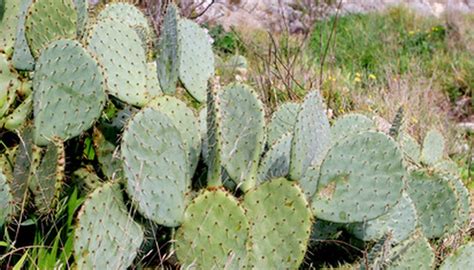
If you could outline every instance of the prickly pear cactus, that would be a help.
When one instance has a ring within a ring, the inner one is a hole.
[[[178,79],[179,66],[178,49],[178,27],[177,29],[178,15],[177,8],[174,3],[170,3],[167,8],[162,27],[161,32],[157,46],[158,54],[156,61],[157,65],[157,73],[161,88],[165,94],[174,94],[176,90],[176,86]]]
[[[323,101],[318,91],[311,91],[305,98],[297,115],[297,120],[295,126],[291,149],[290,176],[291,180],[298,180],[302,178],[310,166],[316,164],[320,164],[331,143],[329,123],[325,111]]]
[[[72,0],[35,0],[29,7],[25,22],[25,35],[33,56],[38,57],[42,49],[47,46],[50,42],[60,39],[72,39],[76,37],[77,23],[77,15],[74,4]]]
[[[88,49],[98,60],[104,70],[109,93],[123,101],[136,106],[142,106],[147,103],[149,94],[147,90],[147,75],[146,54],[144,48],[142,47],[140,38],[136,32],[125,23],[107,18],[99,21],[90,32],[87,41]],[[109,37],[113,37],[112,42]]]
[[[46,145],[54,136],[63,140],[67,140],[80,134],[85,130],[91,127],[95,120],[99,117],[106,100],[106,95],[104,91],[104,79],[97,63],[85,50],[80,43],[70,40],[60,40],[49,44],[43,51],[37,62],[33,80],[34,96],[34,111],[35,143],[39,145]],[[70,63],[76,63],[73,68]]]
[[[8,51],[13,47],[15,41],[16,31],[17,23],[18,25],[19,16],[18,16],[20,8],[19,1],[17,0],[4,0],[3,7],[3,15],[0,21],[0,46],[3,50]]]
[[[320,174],[320,164],[316,164],[308,168],[304,176],[298,181],[299,185],[302,189],[305,194],[307,199],[310,201],[316,191]]]
[[[13,197],[10,186],[5,175],[3,173],[1,169],[0,172],[0,205],[3,207],[0,207],[0,228],[7,222],[9,218],[13,211],[13,203],[14,205]]]
[[[87,199],[81,209],[78,216],[78,222],[75,230],[74,253],[76,264],[79,269],[127,269],[132,263],[144,238],[142,228],[133,220],[124,204],[121,192],[118,184],[111,183],[107,183],[96,189]]]
[[[5,55],[0,53],[0,123],[5,120],[1,119],[8,113],[15,100],[16,92],[20,84],[20,82],[16,74],[11,70],[10,65],[8,61],[8,57]]]
[[[400,242],[406,239],[414,232],[417,225],[417,215],[416,210],[409,196],[405,193],[403,193],[401,200],[385,214],[375,219],[367,221],[367,222],[351,224],[348,227],[351,233],[363,241],[369,241],[381,239],[385,235],[390,234],[391,238],[395,243]]]
[[[297,114],[300,108],[300,104],[289,102],[281,105],[278,110],[273,113],[269,124],[267,128],[267,144],[272,145],[278,140],[285,134],[289,132],[293,132],[297,118]]]
[[[186,19],[179,19],[177,27],[178,33],[179,77],[184,86],[191,96],[203,103],[207,98],[206,92],[208,85],[208,80],[214,75],[214,56],[208,34],[193,21]]]
[[[414,204],[417,211],[419,224],[424,234],[428,238],[438,238],[456,229],[456,225],[458,221],[460,208],[453,184],[442,176],[437,174],[432,174],[427,171],[414,171],[409,176],[407,192]]]
[[[459,215],[457,219],[457,227],[461,229],[468,225],[470,220],[471,206],[471,201],[469,191],[458,177],[458,176],[451,174],[447,173],[443,174],[444,178],[448,180],[452,185],[457,196],[459,208]]]
[[[389,251],[386,269],[391,270],[416,269],[425,270],[432,269],[435,261],[435,257],[434,252],[426,238],[420,233],[415,233],[413,236],[407,239],[396,246]]]
[[[30,95],[9,115],[3,120],[5,120],[4,124],[2,120],[0,120],[0,127],[3,123],[3,127],[7,129],[8,130],[13,131],[18,129],[24,124],[27,122],[27,119],[31,113],[33,108],[32,107],[33,103],[32,96]]]
[[[209,85],[208,92],[206,114],[206,137],[207,142],[203,144],[203,156],[208,166],[207,183],[209,187],[222,185],[221,177],[222,171],[222,159],[221,154],[223,142],[221,134],[222,126],[221,122],[222,116],[220,110],[220,100],[218,94],[217,95],[218,89],[217,85],[213,82]]]
[[[185,195],[190,189],[191,184],[188,167],[188,157],[185,144],[178,129],[173,125],[173,121],[165,114],[153,108],[145,108],[130,119],[124,131],[121,146],[125,177],[127,178],[127,192],[137,206],[139,211],[146,217],[162,225],[173,227],[181,224],[186,203]]]
[[[246,214],[250,222],[250,240],[249,263],[250,269],[297,269],[303,260],[305,254],[311,231],[312,221],[312,215],[309,206],[301,189],[295,183],[282,178],[265,182],[256,188],[247,192],[244,197],[243,206],[247,210]]]
[[[163,95],[163,94],[157,75],[157,63],[155,62],[149,62],[151,63],[147,63],[147,89],[150,95],[150,97],[155,97]]]
[[[228,193],[219,189],[214,190],[206,190],[202,192],[195,198],[191,201],[186,210],[184,220],[182,226],[177,230],[175,238],[176,244],[176,254],[183,267],[195,267],[199,269],[243,269],[247,264],[247,250],[246,245],[249,238],[249,223],[244,211],[235,198]]]
[[[201,149],[201,140],[199,131],[198,122],[194,113],[185,103],[176,98],[168,96],[163,96],[153,100],[151,106],[165,114],[173,121],[173,125],[178,129],[180,133],[187,150],[188,157],[189,175],[192,176],[197,166]]]
[[[398,137],[399,144],[401,149],[404,154],[411,162],[418,163],[420,162],[421,148],[417,141],[406,132],[401,132]]]
[[[34,197],[34,202],[37,209],[40,214],[48,214],[52,212],[59,200],[59,197],[62,190],[65,178],[65,156],[64,147],[62,142],[56,142],[49,144],[41,161],[37,168],[33,168],[28,184],[31,191]]]
[[[441,270],[466,269],[471,269],[474,264],[474,242],[470,242],[458,248],[455,252],[445,259],[445,260],[441,265],[439,269]]]
[[[14,51],[12,61],[16,69],[23,70],[33,70],[34,68],[35,61],[31,53],[31,51],[27,42],[25,34],[25,22],[28,9],[33,1],[34,0],[20,0],[20,8],[18,26],[17,25],[16,36],[14,46]]]
[[[385,213],[400,200],[404,183],[405,170],[402,164],[402,155],[396,143],[388,136],[379,132],[364,132],[349,137],[333,145],[327,154],[321,166],[317,190],[312,202],[313,211],[317,217],[330,221],[346,223],[351,222],[361,222],[375,218]]]
[[[83,35],[88,21],[88,13],[89,1],[87,0],[74,0],[74,4],[77,16],[77,36],[80,37]]]
[[[261,183],[265,181],[280,177],[285,177],[289,174],[290,160],[290,153],[292,137],[292,133],[287,133],[282,136],[279,140],[275,141],[273,145],[271,145],[269,150],[265,154],[262,160],[258,169],[258,182]]]
[[[94,127],[93,134],[93,139],[94,147],[96,155],[103,174],[109,179],[119,179],[123,177],[123,162],[121,158],[119,153],[118,148],[115,144],[106,139],[102,132],[98,129]]]
[[[375,130],[375,124],[373,120],[364,115],[355,113],[349,113],[337,118],[333,125],[331,127],[331,131],[332,141],[336,142],[344,138],[344,137],[366,131]]]
[[[421,154],[421,161],[428,165],[433,165],[438,161],[442,160],[443,156],[444,148],[444,144],[445,144],[443,135],[438,131],[434,129],[429,130],[425,137],[423,142],[423,146]]]
[[[264,139],[264,115],[263,106],[253,90],[248,86],[240,84],[231,84],[217,94],[219,94],[219,110],[221,114],[221,120],[217,119],[221,126],[220,133],[222,141],[221,152],[222,165],[227,171],[232,179],[237,183],[241,183],[244,190],[253,187],[256,181],[257,175],[258,162],[263,149]]]

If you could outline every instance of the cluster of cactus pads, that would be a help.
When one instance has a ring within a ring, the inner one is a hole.
[[[343,228],[362,240],[377,242],[362,268],[429,269],[435,266],[435,254],[428,240],[441,238],[467,227],[470,215],[469,193],[458,177],[456,165],[444,156],[444,138],[436,130],[429,131],[421,147],[398,123],[387,133],[379,131],[371,118],[358,114],[348,114],[337,119],[330,125],[321,95],[316,91],[310,91],[301,103],[285,103],[266,120],[264,106],[250,86],[234,83],[221,88],[214,78],[214,58],[209,37],[199,25],[180,16],[174,5],[170,3],[163,17],[162,29],[157,37],[144,14],[131,4],[113,3],[89,15],[86,0],[1,0],[0,33],[0,124],[2,129],[11,131],[18,138],[15,143],[5,142],[0,165],[0,226],[14,222],[28,203],[33,203],[39,217],[54,213],[65,185],[76,185],[88,195],[77,217],[74,244],[74,258],[78,269],[125,269],[132,265],[144,243],[146,231],[142,221],[146,219],[158,225],[174,228],[169,253],[174,253],[181,266],[201,269],[297,269],[303,262],[309,243],[322,225]],[[67,169],[67,145],[82,144],[85,134],[91,135],[99,167],[82,166],[73,172]],[[472,243],[461,248],[441,264],[441,269],[466,269],[463,265],[473,265],[474,251]]]

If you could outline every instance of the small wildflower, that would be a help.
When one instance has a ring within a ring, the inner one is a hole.
[[[357,82],[361,82],[361,78],[357,76],[354,78],[354,82],[359,83]]]
[[[368,75],[369,79],[374,80],[376,80],[376,76],[374,74],[370,74]]]
[[[411,36],[415,34],[415,32],[414,31],[410,31],[407,33]]]
[[[357,73],[356,71],[355,76],[360,78],[361,76],[361,75],[358,71]]]

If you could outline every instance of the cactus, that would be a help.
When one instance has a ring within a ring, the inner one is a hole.
[[[423,142],[423,146],[421,154],[421,162],[428,165],[433,165],[439,161],[443,159],[444,145],[444,138],[440,132],[434,129],[430,129],[426,135]]]
[[[55,207],[59,200],[59,197],[62,189],[65,176],[65,156],[63,142],[55,142],[49,144],[41,161],[37,168],[33,168],[28,183],[30,189],[34,197],[35,206],[40,214],[49,214]]]
[[[214,56],[208,34],[194,22],[187,19],[180,19],[177,24],[178,44],[178,55],[179,62],[178,66],[179,74],[179,78],[190,95],[200,102],[204,102],[206,98],[206,92],[208,85],[208,81],[214,73]]]
[[[469,224],[470,218],[471,207],[471,203],[468,189],[464,185],[461,180],[455,175],[447,173],[443,173],[444,178],[451,183],[457,198],[457,201],[459,206],[459,210],[456,225],[456,229],[461,229],[465,227]]]
[[[326,116],[323,103],[318,91],[311,91],[305,98],[297,115],[297,120],[295,124],[291,150],[290,169],[290,178],[293,180],[298,180],[303,177],[310,166],[316,164],[320,164],[326,153],[331,143],[329,122]]]
[[[398,139],[400,147],[405,156],[412,162],[416,163],[420,163],[421,147],[416,140],[407,133],[402,131],[399,135]]]
[[[265,181],[280,177],[285,177],[288,175],[290,166],[290,153],[292,138],[292,133],[288,133],[283,135],[280,139],[274,142],[270,147],[270,148],[265,154],[262,160],[258,169],[258,182],[261,183]]]
[[[163,113],[153,108],[145,108],[130,119],[124,131],[121,146],[121,153],[123,160],[125,177],[127,178],[127,192],[137,206],[139,211],[146,217],[160,224],[171,227],[180,225],[182,221],[186,203],[185,195],[190,189],[191,184],[188,167],[188,158],[185,144],[178,129],[173,124],[173,120]]]
[[[414,232],[417,225],[417,213],[410,197],[404,192],[402,195],[401,200],[385,214],[375,219],[360,223],[350,224],[347,226],[353,235],[364,241],[368,241],[380,239],[385,235],[390,234],[391,238],[393,242],[400,242],[406,239]]]
[[[474,242],[470,242],[458,248],[454,253],[447,257],[441,265],[439,269],[441,270],[462,269],[471,269],[474,264]]]
[[[250,256],[249,263],[251,269],[297,269],[303,260],[311,231],[312,221],[312,215],[310,209],[303,193],[294,182],[290,182],[283,178],[265,182],[256,188],[247,192],[244,197],[243,206],[247,210],[246,214],[250,222]]]
[[[208,166],[207,183],[209,187],[222,185],[221,177],[222,169],[222,159],[221,154],[223,142],[221,131],[222,129],[222,116],[220,110],[220,100],[217,93],[218,89],[213,81],[209,86],[208,91],[206,115],[206,121],[207,133],[206,135],[207,143],[203,143],[203,150],[204,148],[203,156],[206,161]]]
[[[77,16],[77,28],[76,32],[78,37],[82,37],[85,31],[88,20],[88,11],[89,1],[87,0],[74,0],[74,4]]]
[[[63,140],[69,139],[78,135],[90,127],[99,116],[105,103],[104,80],[97,63],[78,42],[69,40],[59,40],[48,45],[43,51],[37,62],[33,80],[34,95],[34,109],[35,143],[39,145],[46,145],[51,138],[57,137]],[[71,63],[76,63],[75,67],[71,68]]]
[[[3,173],[1,169],[0,170],[0,206],[1,204],[0,211],[0,228],[8,221],[11,215],[14,210],[13,207],[14,202],[13,195],[11,192],[10,184],[8,183],[7,178]]]
[[[101,186],[102,182],[100,178],[95,174],[92,167],[90,166],[86,166],[88,167],[84,167],[80,168],[72,173],[72,181],[79,189],[82,194],[88,194],[92,192]]]
[[[320,176],[320,164],[318,164],[312,166],[308,168],[305,174],[298,182],[300,187],[301,187],[305,194],[307,199],[310,201],[316,191],[318,184],[318,180]]]
[[[321,166],[317,190],[312,202],[313,211],[317,217],[334,222],[361,222],[375,218],[385,213],[399,201],[403,185],[405,170],[402,164],[402,155],[394,141],[385,134],[378,132],[364,132],[348,137],[342,141],[335,143],[328,153]]]
[[[403,106],[401,106],[397,111],[397,112],[392,122],[392,125],[389,130],[389,135],[396,140],[400,132],[401,128],[403,124],[404,110]]]
[[[244,209],[239,205],[238,201],[225,191],[218,189],[213,190],[205,190],[190,202],[186,210],[183,224],[177,231],[175,236],[176,246],[176,254],[183,267],[195,267],[199,269],[242,269],[247,263],[247,250],[246,245],[249,238],[249,223],[245,215]]]
[[[103,174],[109,179],[117,179],[122,178],[123,174],[123,164],[122,159],[120,159],[117,146],[113,143],[107,140],[103,134],[98,128],[94,128],[93,133],[93,139],[94,147],[97,157],[99,163]]]
[[[256,181],[257,175],[258,162],[263,149],[264,139],[264,115],[263,106],[252,89],[247,86],[240,84],[231,84],[218,93],[218,103],[221,120],[217,119],[220,124],[220,133],[222,142],[221,155],[222,165],[236,183],[241,184],[241,189],[246,190],[254,186]]]
[[[17,0],[4,0],[3,7],[3,15],[0,21],[0,48],[7,52],[13,48],[15,40],[17,23],[18,25],[20,6]]]
[[[36,58],[40,55],[41,50],[49,44],[49,43],[59,39],[72,39],[76,37],[77,23],[77,15],[72,0],[35,0],[29,7],[25,22],[25,33],[26,39],[31,50],[32,55]]]
[[[133,261],[143,240],[143,230],[131,217],[123,202],[123,198],[118,185],[113,183],[106,183],[94,191],[85,202],[80,211],[78,217],[78,222],[75,230],[74,253],[76,264],[79,269],[126,269]]]
[[[157,73],[161,88],[165,94],[174,94],[176,90],[176,86],[178,79],[179,66],[178,49],[178,33],[177,22],[178,18],[176,6],[172,3],[168,5],[164,19],[160,37],[157,45],[158,55],[156,60],[157,66]]]
[[[147,81],[146,86],[148,91],[150,95],[150,97],[157,97],[163,95],[163,92],[160,85],[159,80],[157,76],[157,71],[158,67],[156,62],[149,62],[151,63],[147,63]]]
[[[278,140],[285,134],[289,132],[293,132],[297,118],[297,114],[300,108],[300,104],[289,102],[281,105],[278,110],[273,113],[269,124],[267,128],[267,144],[272,145]]]
[[[333,142],[337,142],[345,137],[365,131],[375,130],[375,125],[374,121],[367,117],[361,114],[354,113],[350,113],[342,116],[338,118],[331,127],[331,134]]]
[[[16,30],[16,36],[14,46],[14,50],[12,62],[16,69],[23,70],[27,70],[29,71],[34,69],[35,61],[31,53],[31,51],[27,42],[25,34],[25,22],[28,9],[34,0],[21,0],[18,24]]]
[[[10,69],[10,65],[8,59],[6,55],[0,53],[0,122],[4,116],[8,113],[15,100],[16,91],[20,84],[20,82],[15,73]]]
[[[99,21],[92,29],[87,39],[88,49],[98,60],[104,70],[109,93],[123,101],[136,106],[142,106],[147,103],[149,95],[147,88],[147,75],[146,54],[144,49],[141,45],[141,40],[137,33],[125,23],[107,18]],[[109,37],[113,37],[113,42],[109,42]]]
[[[456,227],[457,220],[459,217],[459,212],[460,208],[453,184],[442,176],[437,174],[432,174],[427,171],[415,171],[410,174],[407,191],[415,206],[418,216],[418,220],[425,236],[429,238],[437,238],[441,237],[447,233],[453,232]]]
[[[154,100],[151,106],[168,116],[172,121],[174,126],[179,130],[184,143],[186,147],[186,151],[188,156],[189,176],[193,175],[196,168],[201,150],[201,140],[199,131],[198,122],[192,110],[186,106],[187,105],[175,97],[163,96]]]
[[[31,95],[25,99],[9,116],[5,118],[5,122],[3,124],[4,128],[8,129],[9,130],[14,130],[19,128],[24,124],[31,113],[32,109],[32,97]],[[2,122],[0,119],[0,123]]]

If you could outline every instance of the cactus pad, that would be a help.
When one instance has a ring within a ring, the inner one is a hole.
[[[222,147],[221,128],[222,130],[221,121],[222,117],[219,106],[220,101],[217,93],[219,84],[211,83],[208,88],[207,94],[208,94],[207,100],[206,117],[206,125],[207,133],[206,135],[207,143],[203,143],[203,156],[208,166],[207,182],[208,186],[221,186],[222,184],[221,178],[222,168],[222,159],[221,155]]]
[[[282,178],[265,182],[256,188],[247,192],[245,195],[243,205],[247,210],[247,216],[250,222],[250,246],[249,263],[251,269],[297,269],[303,260],[304,256],[311,232],[312,220],[312,215],[309,206],[301,189],[295,183]]]
[[[400,147],[405,156],[411,161],[415,163],[420,163],[421,147],[416,140],[407,133],[405,132],[401,132],[398,137],[398,142],[399,140]]]
[[[297,118],[297,114],[300,108],[300,104],[289,102],[281,105],[278,110],[273,113],[269,124],[267,130],[267,143],[270,145],[274,144],[282,136],[288,132],[293,132]]]
[[[314,165],[308,168],[304,176],[298,181],[300,186],[305,194],[307,199],[310,200],[316,191],[318,183],[318,181],[320,173],[320,165],[318,164],[319,165]]]
[[[433,165],[438,161],[442,160],[443,156],[444,148],[445,143],[443,135],[438,131],[432,128],[426,135],[423,142],[423,146],[421,154],[421,161],[428,165]]]
[[[157,63],[155,62],[150,62],[152,63],[147,63],[147,89],[149,93],[150,97],[155,97],[160,96],[163,94],[157,75]]]
[[[325,111],[323,101],[318,91],[311,91],[305,98],[301,106],[297,116],[297,120],[295,125],[291,151],[290,176],[291,180],[298,180],[302,178],[310,166],[314,164],[320,164],[331,143],[329,123]]]
[[[74,137],[91,127],[94,121],[99,117],[105,102],[106,96],[104,91],[103,78],[97,63],[78,42],[69,40],[60,40],[50,44],[43,51],[37,63],[33,80],[34,96],[34,110],[35,142],[39,145],[46,145],[51,138],[56,136],[64,140]],[[73,62],[75,67],[70,67]]]
[[[357,223],[353,225],[352,224],[348,226],[349,230],[358,238],[364,241],[370,241],[380,239],[385,235],[390,234],[391,238],[394,242],[400,242],[408,238],[415,230],[417,223],[417,213],[410,197],[405,193],[403,193],[401,200],[385,214],[375,219],[362,223]]]
[[[457,219],[457,224],[459,229],[463,228],[468,224],[470,220],[471,208],[471,199],[469,194],[469,190],[465,187],[461,180],[456,175],[448,174],[443,174],[443,177],[449,181],[454,189],[456,196],[458,200],[459,208],[459,215]]]
[[[385,134],[378,132],[364,132],[352,136],[346,137],[343,141],[335,143],[328,153],[320,168],[320,176],[317,190],[312,203],[313,209],[316,216],[329,221],[346,223],[351,222],[361,222],[375,218],[385,213],[400,200],[404,183],[405,170],[402,164],[402,154],[393,140]]]
[[[442,270],[452,270],[459,269],[459,270],[466,269],[471,269],[474,264],[474,242],[470,242],[458,248],[455,252],[445,259],[445,260],[441,265],[439,269]]]
[[[165,94],[174,94],[176,90],[176,86],[178,79],[179,66],[178,51],[178,37],[177,20],[178,18],[176,6],[172,3],[170,3],[167,8],[162,27],[159,41],[157,45],[158,49],[157,64],[157,73],[161,88]]]
[[[16,31],[17,26],[19,18],[20,4],[18,0],[4,0],[3,7],[4,8],[2,17],[0,20],[0,48],[6,51],[10,49],[14,46]]]
[[[375,124],[373,120],[361,114],[354,113],[350,113],[338,118],[331,127],[331,131],[332,141],[336,142],[344,138],[344,137],[359,133],[365,131],[375,130]]]
[[[59,39],[72,39],[76,37],[77,23],[77,14],[72,0],[34,0],[28,10],[25,22],[25,35],[33,56],[38,57],[42,49],[48,45],[49,43]]]
[[[282,136],[279,140],[275,141],[273,145],[271,145],[269,150],[265,154],[258,169],[258,179],[259,183],[276,178],[281,177],[285,177],[289,174],[290,157],[290,153],[292,137],[292,133],[287,133]]]
[[[77,16],[77,36],[81,37],[84,33],[88,20],[88,9],[89,1],[87,0],[74,0],[74,5],[76,10]]]
[[[155,99],[152,106],[169,117],[173,121],[173,125],[180,131],[181,137],[186,147],[189,160],[188,164],[189,166],[189,176],[193,175],[196,168],[201,150],[201,140],[199,131],[198,122],[194,113],[185,103],[176,98],[168,96],[164,96]]]
[[[147,102],[148,93],[146,88],[147,86],[147,75],[146,54],[139,37],[134,30],[124,23],[110,19],[104,19],[99,21],[92,30],[88,38],[88,48],[97,59],[104,69],[109,93],[124,101],[133,105],[142,106]]]
[[[183,267],[193,266],[199,269],[241,269],[247,264],[247,255],[246,244],[249,238],[249,223],[242,208],[234,197],[225,191],[217,189],[218,190],[206,190],[191,201],[186,210],[183,225],[176,231],[176,254]]]
[[[219,110],[221,114],[221,118],[219,121],[221,126],[222,146],[221,152],[222,164],[233,180],[237,183],[242,183],[244,189],[250,188],[255,184],[259,158],[263,150],[264,138],[264,115],[263,106],[253,90],[248,86],[240,84],[231,84],[222,91],[219,92]]]
[[[193,21],[186,19],[180,19],[178,22],[178,33],[179,77],[188,92],[198,101],[203,102],[206,100],[206,92],[208,84],[208,80],[214,75],[214,56],[208,34]]]
[[[133,261],[144,238],[142,229],[131,217],[123,202],[123,198],[118,185],[111,183],[106,183],[94,191],[85,202],[80,211],[78,217],[78,223],[75,230],[74,253],[78,269],[126,269]]]
[[[419,224],[423,231],[424,235],[428,238],[436,238],[441,237],[446,233],[452,232],[457,222],[459,211],[458,199],[454,190],[453,184],[449,181],[441,176],[436,174],[430,175],[430,172],[420,171],[413,171],[410,176],[407,191],[414,204],[417,211]]]
[[[420,233],[415,233],[415,234],[390,250],[388,256],[387,269],[392,270],[415,269],[424,270],[428,270],[432,269],[435,261],[435,254],[426,238]]]
[[[0,228],[7,222],[9,218],[13,211],[13,207],[14,202],[12,192],[11,194],[11,189],[6,177],[3,173],[1,169],[0,171],[0,205],[3,207],[0,207]]]
[[[103,134],[98,128],[94,128],[93,133],[93,138],[94,148],[97,155],[97,158],[103,173],[109,179],[115,179],[122,178],[123,174],[123,164],[122,159],[120,159],[117,146],[113,143],[107,140]]]
[[[131,4],[125,3],[111,3],[106,6],[100,13],[98,16],[98,20],[110,19],[124,23],[133,29],[140,29],[139,31],[143,30],[145,34],[145,40],[143,40],[146,44],[146,40],[150,34],[150,30],[147,18],[145,16],[137,7]]]
[[[25,25],[26,15],[29,7],[34,0],[20,0],[20,8],[18,26],[17,26],[13,57],[12,61],[16,69],[23,70],[33,70],[35,62],[25,36]]]
[[[146,217],[160,224],[167,226],[178,226],[182,221],[186,203],[185,195],[190,189],[190,179],[188,171],[188,159],[185,145],[177,128],[173,125],[173,121],[165,114],[152,108],[146,108],[131,118],[124,131],[122,140],[121,149],[124,165],[124,173],[127,180],[127,191],[142,214]]]

